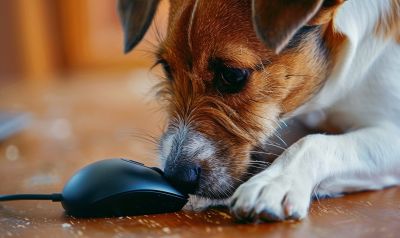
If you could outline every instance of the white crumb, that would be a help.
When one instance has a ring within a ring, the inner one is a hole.
[[[62,226],[62,228],[70,228],[71,226],[71,224],[67,223],[63,223]]]

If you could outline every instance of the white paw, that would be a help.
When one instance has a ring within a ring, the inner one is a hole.
[[[302,180],[302,176],[291,175],[284,171],[278,174],[273,172],[274,176],[269,175],[269,171],[267,170],[259,174],[240,186],[235,192],[231,198],[230,207],[232,213],[236,218],[240,220],[257,222],[262,221],[280,221],[289,219],[294,220],[298,220],[307,216],[309,206],[311,198],[311,192],[312,188],[309,184]]]

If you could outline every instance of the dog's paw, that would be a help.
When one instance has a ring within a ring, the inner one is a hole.
[[[310,186],[302,183],[302,178],[288,175],[284,172],[277,176],[272,177],[268,175],[268,169],[260,174],[254,177],[247,182],[243,184],[236,190],[231,199],[230,204],[231,213],[238,219],[244,221],[250,221],[254,222],[267,221],[299,220],[307,216],[309,206],[311,198],[311,191]]]

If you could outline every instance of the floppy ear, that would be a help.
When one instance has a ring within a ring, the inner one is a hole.
[[[318,11],[322,7],[323,0],[252,0],[252,5],[253,23],[258,37],[271,49],[278,53],[285,47],[296,32],[310,20]]]
[[[159,0],[118,0],[118,9],[123,29],[124,35],[124,52],[127,53],[132,50],[143,37],[150,25],[156,11]]]

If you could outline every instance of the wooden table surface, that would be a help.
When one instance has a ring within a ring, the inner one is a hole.
[[[157,165],[155,147],[150,143],[145,143],[132,136],[139,129],[155,136],[159,135],[162,129],[164,116],[147,92],[150,81],[136,80],[135,78],[145,79],[149,76],[141,71],[132,75],[74,76],[74,80],[69,79],[61,80],[56,83],[38,84],[21,83],[9,85],[0,85],[0,109],[31,112],[31,122],[24,131],[0,143],[0,194],[19,193],[45,193],[60,192],[64,184],[73,173],[86,164],[105,158],[124,157],[144,162],[149,165]],[[100,219],[78,219],[64,215],[60,204],[44,201],[25,201],[5,202],[0,204],[0,237],[175,237],[254,237],[400,237],[400,188],[390,188],[382,191],[357,193],[340,198],[314,201],[311,207],[310,216],[301,222],[291,222],[256,224],[238,224],[225,209],[212,209],[202,212],[184,211],[168,214]]]

